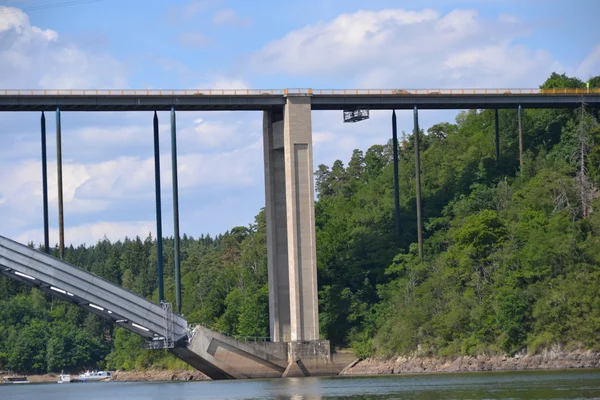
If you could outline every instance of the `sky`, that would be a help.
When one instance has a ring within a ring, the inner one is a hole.
[[[597,0],[556,1],[552,0],[435,0],[422,2],[394,0],[160,0],[0,0],[0,89],[158,89],[407,88],[537,88],[553,71],[585,79],[600,74],[600,30],[597,26],[600,4]],[[111,242],[129,237],[155,235],[154,170],[152,128],[152,112],[62,112],[62,128],[65,240],[68,245],[93,244],[106,236]],[[177,113],[181,232],[191,236],[223,233],[233,227],[250,225],[265,202],[261,112],[181,112]],[[0,234],[25,243],[43,241],[40,134],[40,113],[0,112]],[[390,137],[390,112],[372,111],[370,120],[344,125],[341,111],[312,112],[314,167],[340,159],[346,163],[354,150],[385,143]],[[173,235],[169,113],[159,112],[160,127],[163,236]],[[58,242],[55,115],[47,112],[50,239],[52,245]],[[437,122],[454,121],[456,111],[421,111],[420,126],[426,129]],[[412,111],[398,112],[399,131],[412,131]]]

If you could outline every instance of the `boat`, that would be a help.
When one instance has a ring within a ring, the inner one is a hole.
[[[3,384],[26,384],[30,383],[30,382],[26,376],[6,376],[4,377],[3,378]]]
[[[71,376],[68,374],[60,374],[59,377],[59,381],[58,379],[57,383],[70,383],[71,381]]]
[[[104,381],[111,380],[112,376],[110,371],[87,371],[79,375],[76,379],[72,379],[71,382],[85,382]]]

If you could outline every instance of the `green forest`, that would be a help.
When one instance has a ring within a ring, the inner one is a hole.
[[[600,129],[598,112],[583,105],[577,109],[523,109],[524,167],[520,167],[517,110],[499,110],[501,158],[496,161],[494,139],[494,110],[474,110],[459,112],[454,123],[440,123],[418,133],[420,142],[424,251],[423,260],[418,256],[417,238],[414,135],[409,133],[399,146],[400,232],[395,229],[392,142],[355,150],[347,162],[335,161],[332,166],[319,165],[315,173],[318,199],[315,203],[321,338],[330,340],[334,348],[351,348],[361,357],[407,354],[446,357],[461,355],[535,353],[559,344],[566,349],[600,349]],[[141,339],[89,313],[12,280],[0,276],[0,370],[33,373],[72,371],[95,367],[110,369],[181,368],[186,366],[164,351],[141,349]],[[219,236],[183,237],[181,241],[183,312],[186,319],[232,335],[268,337],[269,332],[265,213],[259,209],[252,225],[235,227]],[[148,298],[157,301],[156,240],[150,236],[66,249],[66,261],[99,275]],[[173,238],[163,239],[166,300],[174,303],[174,267]],[[542,88],[586,88],[580,79],[554,73],[543,83]],[[590,87],[600,87],[600,75],[590,80]]]

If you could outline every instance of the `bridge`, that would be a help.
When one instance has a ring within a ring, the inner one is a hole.
[[[225,89],[213,90],[0,90],[0,111],[41,111],[42,179],[45,249],[49,251],[45,111],[56,111],[59,229],[59,255],[64,255],[62,185],[61,111],[153,111],[157,236],[157,261],[159,304],[155,304],[109,282],[48,255],[0,237],[0,273],[38,288],[86,309],[146,338],[150,348],[165,348],[214,379],[322,375],[339,373],[351,360],[331,353],[328,341],[319,339],[315,221],[311,110],[343,110],[351,113],[372,110],[412,109],[414,114],[414,132],[419,133],[418,109],[495,109],[496,159],[500,157],[498,109],[518,109],[520,154],[523,152],[522,108],[576,108],[582,106],[600,108],[600,89],[370,89],[336,90],[289,89],[275,90]],[[173,183],[175,267],[177,312],[181,306],[176,131],[176,111],[253,110],[263,112],[263,130],[269,296],[270,342],[244,343],[201,326],[189,328],[184,318],[171,310],[169,304],[164,303],[162,263],[162,230],[159,149],[159,126],[156,111],[169,110],[171,118],[171,146]],[[419,135],[415,135],[417,223],[419,254],[422,258],[419,144]],[[392,111],[396,221],[399,230],[398,154],[396,116]]]
[[[359,107],[365,109],[413,109],[414,105],[421,109],[466,109],[515,108],[521,106],[531,108],[555,108],[560,106],[570,108],[579,106],[582,101],[592,106],[600,106],[600,89],[504,89],[493,89],[262,89],[153,90],[114,89],[98,90],[73,90],[69,89],[47,90],[34,89],[30,90],[0,90],[0,111],[55,111],[57,106],[63,111],[169,111],[172,107],[182,111],[255,110],[281,109],[286,103],[286,96],[299,95],[311,96],[311,110],[341,110],[353,107]]]

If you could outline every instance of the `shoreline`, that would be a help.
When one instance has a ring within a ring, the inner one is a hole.
[[[505,356],[464,356],[452,358],[414,356],[401,356],[390,358],[371,358],[358,361],[354,365],[350,365],[338,376],[357,376],[444,373],[529,371],[581,369],[600,369],[600,351],[562,351],[548,350],[535,355],[517,354],[513,357]],[[200,372],[195,370],[180,369],[174,370],[114,371],[110,382],[209,381],[210,379]],[[57,383],[60,373],[48,373],[46,374],[14,374],[14,376],[26,376],[31,383]],[[9,376],[5,374],[0,377]]]
[[[210,379],[200,372],[195,370],[179,370],[159,370],[129,371],[116,371],[112,374],[112,378],[106,382],[143,382],[166,381],[205,381]],[[2,377],[7,376],[20,376],[27,377],[30,383],[57,383],[60,373],[48,373],[46,374],[10,374],[0,375],[0,384],[2,384]],[[78,376],[78,374],[71,374],[72,378]]]
[[[600,351],[558,351],[548,350],[535,355],[517,354],[513,357],[505,356],[464,356],[452,358],[408,356],[402,356],[391,358],[371,358],[360,361],[353,366],[343,371],[341,375],[350,376],[413,374],[440,373],[479,372],[490,371],[500,372],[513,371],[556,370],[577,369],[589,369],[600,368]]]

